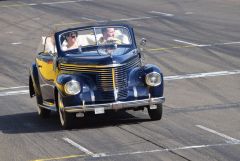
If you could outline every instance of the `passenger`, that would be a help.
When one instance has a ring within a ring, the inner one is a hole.
[[[46,37],[42,37],[43,44],[45,44],[44,53],[49,53],[53,54],[56,53],[56,47],[55,42],[53,34],[52,36]]]
[[[78,48],[77,38],[78,34],[77,32],[69,32],[68,34],[67,32],[65,39],[67,40],[63,42],[62,46],[62,50],[67,51],[67,50],[76,49]]]
[[[121,40],[117,39],[115,36],[115,29],[113,28],[103,28],[102,31],[103,36],[99,39],[99,44],[107,44],[114,43],[121,44]]]

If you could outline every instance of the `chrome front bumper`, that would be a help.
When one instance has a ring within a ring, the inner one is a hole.
[[[148,106],[160,104],[164,102],[165,100],[165,98],[163,97],[155,97],[157,98],[152,98],[139,100],[129,101],[119,101],[111,103],[101,104],[83,105],[76,106],[72,106],[64,107],[64,110],[67,112],[84,112],[93,111],[97,108],[104,108],[104,110],[115,110],[131,108],[135,108],[144,106]]]

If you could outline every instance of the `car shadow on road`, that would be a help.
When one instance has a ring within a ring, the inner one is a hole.
[[[12,134],[25,133],[49,132],[56,131],[61,131],[63,130],[60,126],[58,114],[53,112],[49,118],[40,118],[37,114],[36,112],[31,112],[29,113],[23,113],[15,114],[0,116],[0,133]],[[137,124],[143,122],[150,121],[150,119],[145,117],[142,118],[136,117],[124,111],[120,111],[118,112],[112,112],[104,114],[99,115],[95,115],[93,114],[89,116],[80,118],[77,118],[74,120],[72,130],[90,129],[95,128],[100,128],[114,126],[118,126],[124,124]]]

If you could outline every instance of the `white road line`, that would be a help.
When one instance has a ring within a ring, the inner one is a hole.
[[[139,20],[150,19],[158,17],[159,16],[151,16],[149,17],[133,17],[129,18],[115,19],[109,20],[113,22],[120,21],[134,21]],[[81,18],[92,21],[101,22],[108,22],[108,20],[97,20],[91,19],[84,17]]]
[[[83,17],[81,18],[87,20],[91,21],[94,21],[99,23],[110,22],[126,21],[134,21],[148,19],[156,18],[159,16],[152,16],[150,17],[140,17],[124,18],[120,19],[104,20],[96,20],[85,17]],[[65,25],[69,25],[78,24],[81,22],[70,22],[72,23],[68,23],[54,24],[54,25],[58,26]],[[84,23],[83,21],[82,23]]]
[[[27,4],[29,3],[19,4],[7,5],[3,5],[1,6],[0,4],[0,8],[4,8],[15,7],[19,7],[30,6],[43,5],[47,5],[62,4],[72,3],[83,2],[90,2],[94,0],[76,0],[74,1],[62,1],[50,2],[36,3],[31,3]]]
[[[83,19],[90,21],[96,21],[98,20],[88,18],[86,17],[80,17]]]
[[[78,1],[60,1],[58,2],[50,2],[40,3],[44,5],[58,4],[71,3],[76,3]]]
[[[150,19],[158,17],[159,16],[152,16],[148,17],[142,17],[128,18],[120,19],[110,20],[114,22],[115,21],[130,21],[139,20]]]
[[[23,43],[21,42],[14,42],[10,44],[14,45],[19,45]]]
[[[220,43],[206,44],[197,44],[192,42],[188,42],[184,40],[182,40],[174,39],[175,42],[177,42],[190,45],[198,47],[207,47],[212,46],[225,45],[229,45],[240,44],[240,42],[239,41],[233,42],[235,41],[231,42]]]
[[[192,43],[193,42],[189,42],[182,40],[174,39],[175,42],[179,42],[185,44],[186,44],[194,46],[198,46],[199,47],[203,45]]]
[[[223,43],[216,43],[213,45],[227,45],[240,44],[240,42],[227,42]]]
[[[189,79],[199,78],[210,77],[222,76],[227,75],[233,75],[240,74],[240,70],[234,70],[230,71],[222,71],[216,72],[202,73],[190,74],[184,75],[168,76],[164,77],[164,80],[168,81],[170,80],[174,80]]]
[[[93,156],[95,156],[95,154],[84,147],[78,144],[72,140],[68,138],[63,138],[63,140],[67,142],[73,146],[80,150],[88,155]]]
[[[99,156],[96,156],[97,158],[106,157],[120,156],[129,155],[143,154],[148,153],[165,152],[172,151],[178,151],[182,150],[197,149],[203,148],[218,147],[227,146],[236,145],[240,145],[240,143],[225,143],[223,144],[211,144],[201,145],[187,146],[175,148],[167,149],[157,149],[145,151],[126,152],[113,154],[101,153],[100,152]],[[98,155],[97,153],[96,155]]]
[[[26,5],[32,6],[39,5],[35,3],[30,3],[32,4],[28,4]]]
[[[150,13],[158,14],[169,17],[173,17],[175,15],[173,14],[162,12],[154,11],[150,11]]]
[[[169,76],[165,76],[164,79],[166,81],[176,80],[187,79],[192,79],[208,77],[224,76],[227,75],[235,75],[240,74],[240,70],[233,70],[231,71],[221,71],[217,72],[201,73],[189,74],[183,75]],[[27,94],[29,93],[28,90],[18,90],[14,91],[10,91],[0,92],[0,97],[1,96],[18,95],[23,94]],[[25,88],[29,86],[20,86],[18,87],[12,87],[4,88],[0,88],[0,91],[3,90],[8,90],[20,88]]]
[[[197,125],[195,126],[204,130],[212,133],[222,137],[228,140],[225,141],[228,143],[239,144],[240,142],[240,140],[238,140],[229,136],[225,135],[226,134],[221,133],[209,128],[205,127],[201,125]]]
[[[20,90],[16,91],[12,91],[4,92],[0,92],[0,96],[6,96],[15,95],[28,94],[29,92],[29,90]]]
[[[191,15],[195,13],[192,12],[185,12],[186,15]]]
[[[28,86],[19,86],[15,87],[0,87],[0,91],[3,90],[17,89],[20,88],[28,88]]]
[[[74,1],[64,1],[50,2],[45,2],[40,4],[46,5],[59,4],[73,3],[82,2],[90,2],[94,0],[76,0]]]

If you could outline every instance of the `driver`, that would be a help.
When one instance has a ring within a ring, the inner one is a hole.
[[[114,43],[121,44],[121,40],[117,39],[115,36],[115,29],[113,28],[102,28],[102,32],[103,36],[99,39],[99,44],[109,44]]]

